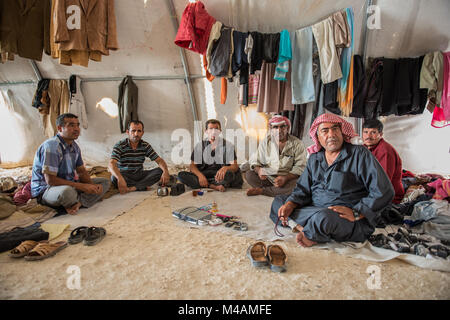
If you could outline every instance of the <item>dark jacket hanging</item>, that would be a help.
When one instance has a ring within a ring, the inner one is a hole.
[[[129,122],[139,120],[137,111],[138,107],[138,89],[136,85],[133,81],[131,76],[126,76],[122,81],[119,87],[118,107],[119,111],[119,121],[121,133],[125,133],[128,128]]]

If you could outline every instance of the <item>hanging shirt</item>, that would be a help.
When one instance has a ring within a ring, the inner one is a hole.
[[[344,143],[339,155],[333,163],[329,166],[327,162],[323,148],[318,152],[311,154],[307,163],[306,169],[298,180],[295,189],[285,202],[292,201],[301,207],[312,206],[326,208],[330,206],[340,205],[352,208],[364,215],[370,224],[375,227],[377,215],[389,204],[394,196],[394,190],[385,172],[374,156],[363,146]]]
[[[213,25],[216,21],[216,19],[209,15],[206,10],[204,4],[200,1],[188,4],[183,12],[179,28],[174,43],[181,47],[198,53],[204,55],[207,49],[210,32]]]
[[[402,161],[399,155],[392,145],[387,142],[383,139],[381,139],[378,144],[372,147],[368,147],[372,154],[376,157],[378,161],[381,165],[386,173],[393,186],[395,194],[393,202],[396,203],[400,203],[403,198],[405,192],[403,187],[402,180]]]

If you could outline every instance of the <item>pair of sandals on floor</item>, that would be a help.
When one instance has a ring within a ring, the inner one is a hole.
[[[278,245],[271,245],[267,246],[262,242],[257,242],[251,245],[250,245],[247,251],[247,256],[250,260],[252,265],[257,268],[261,268],[270,267],[271,270],[275,272],[285,272],[286,268],[287,256],[282,247]]]
[[[55,243],[51,243],[47,240],[38,241],[28,240],[24,241],[10,252],[9,256],[13,258],[20,258],[24,257],[24,259],[29,261],[42,260],[55,255],[58,252],[67,247],[68,244],[76,244],[83,241],[85,245],[93,246],[102,240],[106,234],[106,229],[99,227],[89,227],[83,226],[77,228],[72,231],[67,242],[65,241],[60,241]]]

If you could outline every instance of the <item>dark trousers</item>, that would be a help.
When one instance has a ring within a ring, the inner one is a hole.
[[[242,175],[240,169],[236,172],[228,171],[226,173],[223,181],[219,182],[215,181],[215,176],[218,170],[204,170],[206,171],[201,171],[205,176],[209,184],[222,185],[227,188],[241,188],[243,183]],[[194,173],[185,171],[181,171],[183,172],[178,173],[178,180],[193,189],[197,189],[201,188],[198,178]]]
[[[307,239],[317,242],[328,242],[332,240],[340,242],[346,241],[357,242],[364,242],[374,232],[375,228],[370,225],[366,219],[353,222],[347,220],[339,217],[339,214],[329,209],[325,208],[311,206],[307,206],[299,209],[295,209],[289,217],[292,220],[303,227],[303,231]],[[279,208],[286,202],[288,196],[282,195],[276,197],[272,203],[270,215],[271,220],[275,223],[277,222]],[[278,224],[281,225],[281,220]]]
[[[148,186],[150,186],[158,182],[161,178],[163,172],[161,168],[157,168],[150,170],[140,170],[135,172],[131,172],[121,171],[121,175],[122,175],[126,182],[128,187],[136,187],[137,191],[146,191]],[[117,179],[112,174],[111,179],[112,183],[117,189]]]

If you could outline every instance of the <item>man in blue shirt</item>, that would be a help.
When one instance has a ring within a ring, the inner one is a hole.
[[[375,230],[377,215],[389,205],[394,196],[394,191],[391,183],[384,170],[368,149],[361,145],[354,145],[350,143],[352,138],[356,136],[350,123],[333,114],[324,114],[316,118],[310,130],[311,138],[316,142],[315,146],[308,148],[311,154],[308,160],[307,167],[298,180],[295,188],[290,196],[278,196],[273,200],[270,217],[276,223],[280,223],[284,226],[290,226],[293,230],[298,232],[296,241],[302,246],[309,247],[319,242],[340,241],[364,242]]]
[[[56,208],[63,206],[69,214],[76,214],[80,207],[90,207],[102,198],[104,194],[108,191],[110,184],[107,179],[99,178],[91,179],[84,165],[79,147],[75,141],[79,137],[80,131],[80,124],[76,115],[68,113],[58,116],[56,123],[58,132],[54,137],[47,140],[38,148],[34,160],[32,172],[31,189],[32,198],[37,198],[41,204]]]

